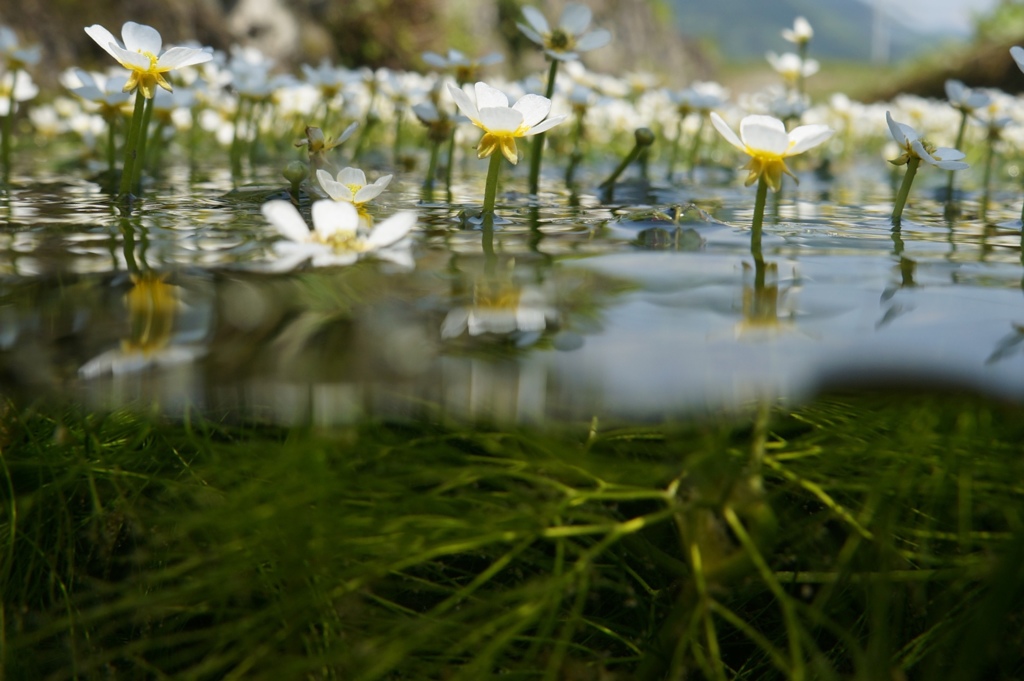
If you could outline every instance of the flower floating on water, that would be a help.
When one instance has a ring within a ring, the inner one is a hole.
[[[105,28],[97,24],[87,27],[86,33],[131,73],[123,89],[126,93],[138,89],[147,100],[153,98],[157,84],[169,92],[173,88],[163,75],[175,69],[206,62],[212,59],[212,53],[206,50],[180,46],[171,48],[161,54],[162,40],[160,33],[152,27],[129,21],[122,26],[123,45]]]
[[[449,90],[459,108],[473,124],[486,131],[478,146],[478,158],[486,158],[499,149],[511,164],[517,164],[519,156],[515,140],[521,137],[532,136],[550,129],[567,119],[566,115],[549,117],[552,102],[548,98],[533,94],[524,95],[511,108],[506,94],[482,82],[477,82],[475,86],[476,104],[459,88],[449,85]]]
[[[786,158],[802,153],[826,141],[834,132],[829,126],[820,124],[800,126],[787,133],[782,121],[769,116],[759,115],[746,116],[740,123],[740,137],[736,135],[725,121],[716,112],[711,112],[710,116],[714,126],[729,143],[752,158],[744,168],[750,172],[744,183],[748,186],[761,178],[774,191],[779,191],[783,172],[796,179],[785,163]]]
[[[314,203],[311,210],[314,229],[310,231],[297,209],[290,201],[277,200],[264,203],[261,210],[266,219],[289,241],[275,243],[275,250],[280,259],[269,268],[274,271],[287,271],[308,260],[315,267],[351,265],[364,255],[372,254],[405,266],[412,266],[412,261],[404,240],[415,225],[418,217],[414,211],[400,212],[382,222],[371,231],[362,228],[357,210],[352,203],[323,200]]]
[[[331,177],[330,173],[323,170],[317,170],[317,178],[321,186],[333,200],[349,202],[359,207],[380,195],[390,182],[393,176],[389,174],[381,177],[371,184],[367,183],[366,175],[361,169],[346,167],[338,173],[337,179]]]
[[[605,29],[597,29],[588,33],[587,31],[592,19],[592,13],[588,6],[575,3],[570,3],[565,6],[557,27],[552,29],[543,14],[537,9],[531,6],[523,7],[522,14],[527,23],[517,23],[519,30],[532,41],[543,48],[545,53],[552,59],[562,61],[571,61],[579,58],[579,52],[585,52],[605,46],[611,39],[611,33]]]

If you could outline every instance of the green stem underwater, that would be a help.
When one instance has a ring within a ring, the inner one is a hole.
[[[896,197],[891,220],[894,226],[899,226],[904,208],[907,200],[912,183],[918,169],[920,163],[920,159],[916,157],[911,157],[907,163],[907,169],[900,188]]]
[[[530,194],[537,195],[539,187],[539,177],[541,165],[545,133],[540,133],[534,136],[532,143],[530,157],[530,165],[528,190]],[[559,60],[552,59],[549,71],[545,96],[550,101],[554,93],[555,83],[557,75]]]

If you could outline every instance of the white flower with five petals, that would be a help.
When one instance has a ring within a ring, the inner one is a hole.
[[[890,161],[894,165],[906,165],[911,158],[915,158],[944,170],[961,170],[969,168],[969,164],[960,160],[966,157],[964,153],[955,149],[943,147],[935,147],[927,142],[910,126],[893,120],[889,111],[886,111],[886,120],[891,134],[894,140],[903,152],[899,157]]]
[[[163,74],[175,69],[206,62],[212,59],[212,52],[206,50],[180,46],[171,48],[162,53],[162,39],[160,33],[152,27],[128,21],[122,26],[123,45],[105,28],[97,24],[84,28],[87,34],[131,73],[123,89],[127,93],[137,89],[149,100],[155,95],[155,85],[169,91],[173,89]]]
[[[336,179],[331,177],[330,173],[322,169],[318,169],[316,175],[320,185],[332,200],[353,203],[358,208],[379,196],[389,184],[393,176],[389,174],[378,178],[375,182],[368,184],[366,176],[362,170],[350,167],[346,167],[339,172]]]
[[[785,163],[786,158],[802,153],[822,143],[834,134],[834,130],[825,125],[817,124],[800,126],[791,131],[787,132],[782,121],[766,115],[748,115],[740,122],[740,137],[736,135],[724,120],[716,112],[711,112],[710,117],[715,128],[730,144],[751,157],[745,168],[750,172],[744,184],[748,186],[763,176],[768,186],[776,192],[780,189],[782,174],[787,174],[796,179]]]
[[[362,228],[357,210],[352,203],[323,200],[315,202],[311,208],[314,230],[310,230],[294,205],[290,201],[276,200],[262,204],[261,213],[288,241],[277,242],[274,247],[278,260],[267,268],[273,271],[288,271],[309,260],[314,267],[353,265],[362,255],[371,254],[406,267],[413,265],[406,237],[415,225],[419,216],[413,211],[400,212],[382,222],[371,231]]]
[[[473,124],[486,131],[478,146],[478,158],[489,157],[498,148],[511,164],[519,162],[515,138],[535,135],[548,130],[567,119],[566,115],[550,117],[551,101],[545,97],[533,94],[526,94],[510,107],[506,94],[482,82],[475,83],[476,103],[461,89],[449,84],[448,89],[462,113],[468,117]]]
[[[519,30],[532,41],[542,47],[544,51],[551,59],[561,61],[573,61],[579,58],[579,53],[603,47],[611,41],[610,31],[601,28],[587,33],[592,17],[592,12],[587,6],[576,3],[570,3],[565,6],[557,27],[552,29],[543,14],[532,6],[523,7],[522,13],[527,24],[516,22]]]

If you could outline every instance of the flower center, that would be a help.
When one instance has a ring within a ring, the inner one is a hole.
[[[559,51],[569,50],[573,42],[571,36],[561,29],[555,29],[548,37],[548,44],[549,48]]]
[[[158,61],[159,60],[157,56],[150,52],[141,50],[137,51],[144,56],[149,59],[150,65],[146,72],[154,72]]]

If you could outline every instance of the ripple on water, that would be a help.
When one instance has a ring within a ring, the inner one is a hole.
[[[0,355],[3,371],[24,389],[73,393],[103,406],[135,399],[245,411],[286,421],[309,417],[335,423],[377,412],[404,414],[435,408],[455,415],[512,419],[586,418],[598,412],[646,418],[696,409],[736,408],[757,397],[802,400],[823,383],[871,376],[908,382],[934,376],[1020,399],[1024,392],[1011,378],[1024,368],[1024,353],[1016,352],[1024,308],[1021,230],[1013,195],[995,196],[982,221],[976,197],[967,194],[960,215],[946,219],[943,205],[923,190],[897,230],[890,222],[891,190],[881,177],[829,183],[809,177],[770,199],[759,249],[751,242],[752,191],[722,180],[709,184],[628,181],[610,198],[586,184],[533,197],[520,191],[522,178],[512,175],[499,199],[499,225],[490,233],[471,222],[482,188],[470,181],[426,197],[414,179],[397,178],[371,210],[378,220],[407,209],[420,212],[412,271],[368,258],[351,267],[266,275],[258,271],[278,237],[259,212],[266,197],[286,195],[273,179],[232,192],[229,175],[205,172],[199,181],[177,169],[149,188],[139,210],[123,215],[95,183],[57,176],[18,185],[0,200]]]

